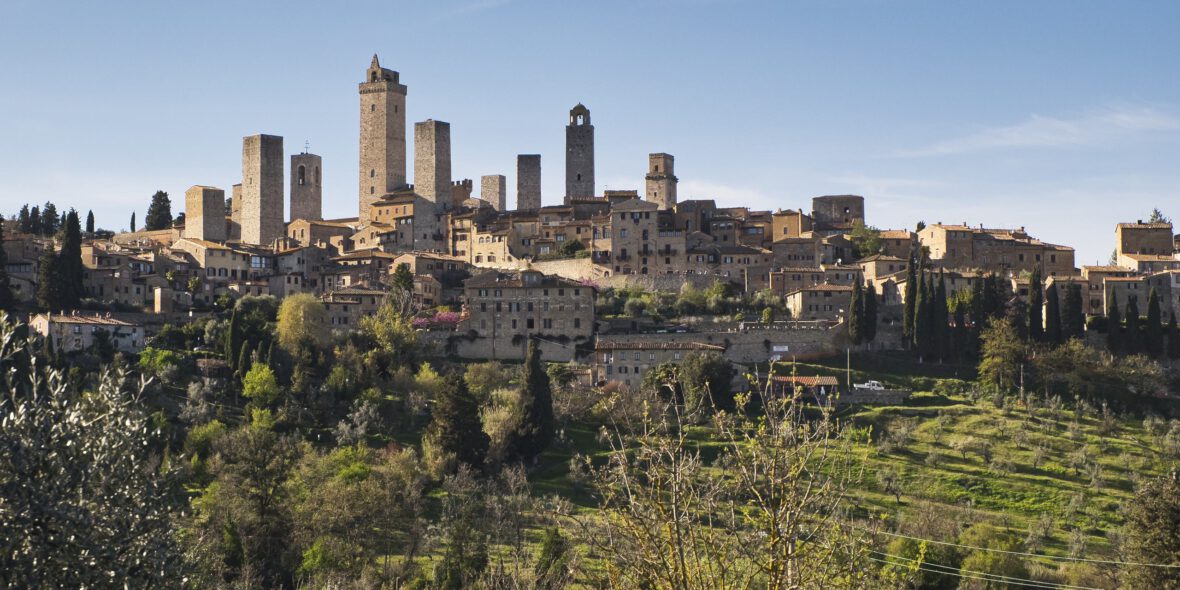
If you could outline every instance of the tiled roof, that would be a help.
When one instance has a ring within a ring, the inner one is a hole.
[[[49,322],[56,323],[94,325],[119,326],[135,327],[137,324],[110,317],[93,315],[52,314],[48,314]],[[45,316],[47,314],[39,314],[35,317]]]
[[[790,375],[786,376],[775,376],[771,377],[774,382],[795,384],[807,387],[813,387],[824,386],[833,387],[838,385],[838,381],[836,377],[830,376],[805,376]]]
[[[1117,226],[1120,229],[1172,229],[1173,225],[1170,223],[1152,223],[1118,223]]]
[[[651,337],[654,339],[616,340],[607,340],[599,337],[594,350],[700,350],[725,351],[724,346],[692,341],[663,341]]]

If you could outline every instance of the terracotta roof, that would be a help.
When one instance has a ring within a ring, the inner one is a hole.
[[[913,236],[912,232],[905,230],[882,230],[879,232],[881,238],[890,239],[909,239]]]
[[[94,325],[121,326],[134,327],[138,325],[136,324],[110,317],[91,315],[53,314],[37,314],[34,318],[48,315],[49,322],[56,323]]]
[[[801,288],[787,295],[788,296],[792,294],[804,291],[817,291],[822,292],[826,291],[831,292],[852,292],[852,287],[848,285],[836,285],[825,283],[822,284],[816,285]]]
[[[1123,229],[1167,229],[1171,230],[1174,226],[1170,223],[1163,223],[1159,222],[1155,223],[1148,222],[1150,223],[1118,223],[1116,228]]]
[[[681,341],[639,340],[606,340],[599,338],[595,346],[595,350],[701,350],[724,351],[724,346],[692,341]]]
[[[838,381],[836,377],[830,376],[804,376],[790,375],[788,376],[772,376],[771,380],[781,383],[788,383],[795,384],[807,387],[814,387],[823,386],[834,387],[838,385]]]

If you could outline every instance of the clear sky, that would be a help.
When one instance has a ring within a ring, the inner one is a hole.
[[[0,209],[11,215],[25,201],[94,210],[100,227],[124,229],[134,209],[142,221],[151,193],[160,188],[172,194],[174,213],[183,209],[183,190],[196,183],[228,188],[240,179],[240,137],[254,133],[282,134],[288,154],[302,151],[305,141],[324,158],[326,216],[356,215],[358,86],[374,52],[407,83],[409,122],[432,118],[451,122],[455,179],[498,173],[508,175],[510,204],[514,199],[516,153],[542,153],[544,203],[559,203],[563,194],[564,128],[569,108],[579,101],[590,107],[595,128],[598,189],[642,188],[647,152],[674,153],[682,198],[715,198],[720,205],[807,209],[812,195],[849,193],[864,194],[870,225],[910,229],[918,220],[1023,227],[1042,239],[1077,247],[1079,265],[1105,261],[1113,247],[1113,223],[1144,218],[1154,206],[1180,218],[1180,2],[1000,1],[995,2],[635,0],[497,0],[345,2],[68,2],[5,0],[0,44]]]

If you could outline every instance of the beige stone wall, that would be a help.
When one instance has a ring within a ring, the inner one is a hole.
[[[664,153],[649,154],[648,172],[645,181],[645,195],[646,200],[656,203],[662,211],[674,208],[677,202],[677,186],[678,180],[674,173],[674,156]]]
[[[231,188],[231,217],[228,230],[228,237],[232,240],[240,240],[241,236],[241,217],[242,195],[242,184],[234,184]]]
[[[253,135],[243,138],[241,217],[241,241],[248,244],[269,245],[275,240],[284,236],[283,173],[284,161],[282,136]]]
[[[308,153],[291,155],[290,208],[290,220],[304,219],[316,221],[322,220],[322,160],[320,156]]]
[[[450,123],[429,119],[415,124],[415,135],[414,186],[415,192],[427,200],[436,203],[444,203],[450,199],[451,192]]]
[[[531,209],[539,209],[542,203],[541,194],[541,156],[537,154],[522,154],[517,156],[517,184],[516,209],[520,210]]]
[[[205,186],[193,186],[185,192],[185,218],[184,237],[189,238],[213,241],[225,241],[227,237],[227,227],[224,214],[225,202],[224,190],[217,188]]]
[[[492,207],[498,211],[506,211],[506,177],[502,175],[486,175],[481,177],[480,194],[480,198],[489,203]]]

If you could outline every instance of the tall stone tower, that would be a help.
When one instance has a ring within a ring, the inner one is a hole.
[[[415,138],[414,183],[415,193],[429,201],[445,207],[450,204],[452,195],[451,170],[450,123],[429,119],[415,124]]]
[[[361,222],[368,221],[370,204],[381,199],[384,194],[406,186],[406,127],[405,108],[407,87],[399,82],[399,72],[380,67],[378,56],[374,54],[364,82],[359,84],[360,106],[360,143],[359,215]]]
[[[193,186],[185,192],[185,224],[183,236],[186,238],[222,242],[227,239],[227,226],[225,212],[225,193],[223,189],[205,186]]]
[[[322,220],[322,158],[318,155],[305,152],[300,154],[291,155],[290,202],[290,220],[303,219],[317,221]]]
[[[276,239],[284,236],[284,209],[283,198],[284,166],[283,137],[267,135],[253,135],[243,138],[242,169],[242,202],[240,212],[241,239],[243,243],[269,246]]]
[[[240,183],[232,185],[231,190],[231,219],[229,229],[229,240],[241,240],[241,218],[242,196],[242,186]]]
[[[517,187],[516,210],[535,209],[541,208],[541,156],[537,154],[520,154],[517,160]]]
[[[566,128],[566,203],[572,198],[589,197],[595,196],[594,168],[594,128],[591,123],[589,110],[580,103],[570,110],[570,121]]]
[[[678,180],[674,173],[674,156],[664,153],[649,154],[649,168],[646,178],[646,200],[657,204],[661,210],[669,210],[675,207],[677,200],[677,186]]]
[[[502,175],[485,175],[481,177],[481,188],[480,197],[483,201],[487,202],[497,211],[505,211],[506,207],[506,177]]]

